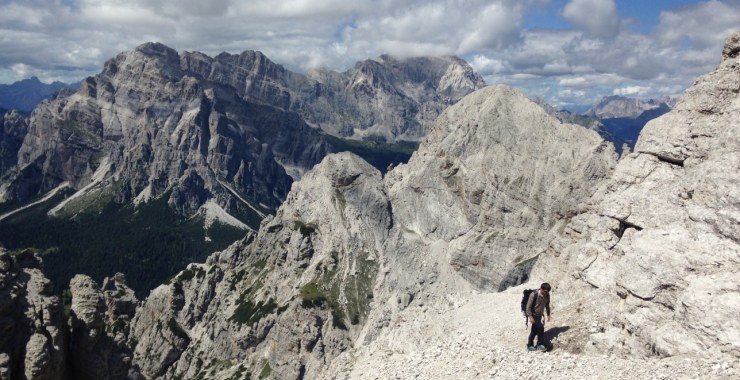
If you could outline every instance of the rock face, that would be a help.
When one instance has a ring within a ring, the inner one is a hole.
[[[548,241],[554,238],[572,216],[585,211],[588,201],[602,179],[608,176],[616,160],[613,147],[602,140],[597,133],[576,125],[560,123],[519,92],[504,86],[493,86],[473,93],[438,119],[433,130],[409,163],[392,172],[386,179],[393,205],[395,222],[423,238],[448,242],[450,264],[472,283],[481,288],[492,290],[501,290],[526,280],[526,270],[548,246]]]
[[[464,61],[453,57],[397,60],[387,56],[363,62],[345,73],[316,71],[307,76],[293,73],[274,63],[258,52],[247,51],[239,55],[221,54],[213,58],[197,52],[181,54],[159,43],[147,43],[108,61],[100,74],[84,80],[76,93],[67,92],[35,109],[26,129],[0,135],[3,157],[0,175],[0,201],[21,202],[64,186],[78,192],[50,213],[74,215],[87,205],[110,201],[138,204],[165,196],[171,208],[185,216],[193,216],[209,200],[255,227],[265,214],[276,209],[284,199],[292,182],[334,149],[320,130],[339,136],[388,140],[421,139],[440,111],[485,83]],[[16,147],[18,137],[23,139],[22,146]]]
[[[456,57],[422,57],[401,60],[385,55],[373,60],[358,62],[354,68],[342,73],[323,70],[313,70],[306,76],[291,72],[272,62],[259,52],[246,51],[239,55],[223,53],[213,58],[197,53],[185,53],[182,58],[182,67],[197,77],[232,86],[240,96],[250,101],[276,106],[282,109],[297,112],[309,124],[333,135],[354,138],[380,138],[388,141],[405,140],[420,140],[426,133],[438,115],[448,106],[458,101],[467,94],[486,85],[483,79],[464,61]]]
[[[3,180],[5,200],[24,200],[37,194],[44,193],[64,183],[77,190],[86,189],[78,197],[92,194],[123,202],[141,202],[167,195],[172,208],[185,215],[192,215],[209,199],[214,199],[223,209],[260,215],[260,207],[275,208],[283,200],[292,180],[278,161],[293,167],[312,164],[311,160],[320,158],[326,148],[320,137],[296,116],[269,107],[250,104],[235,95],[232,88],[200,82],[182,70],[178,53],[164,45],[148,43],[107,62],[101,74],[85,80],[77,93],[41,105],[32,113],[28,133],[19,152],[17,169]]]
[[[587,295],[583,308],[591,312],[583,317],[599,327],[587,338],[600,350],[627,353],[635,355],[728,354],[740,358],[740,327],[735,317],[740,309],[740,290],[736,284],[740,274],[740,176],[740,130],[737,123],[740,110],[737,90],[740,86],[740,62],[736,53],[740,48],[740,33],[728,38],[720,66],[715,71],[699,78],[671,112],[649,123],[644,129],[633,153],[620,161],[599,202],[587,213],[577,216],[565,230],[565,239],[554,246],[563,256],[546,260],[551,269],[559,268],[565,276],[561,288],[588,286],[581,295]]]
[[[271,374],[276,378],[319,378],[329,362],[352,347],[373,340],[381,331],[400,321],[398,314],[412,303],[431,302],[463,288],[497,289],[520,283],[554,234],[582,209],[602,178],[608,175],[616,159],[613,149],[592,131],[559,122],[521,94],[503,85],[479,90],[447,110],[409,163],[393,170],[383,181],[377,171],[353,154],[330,155],[296,184],[274,218],[266,218],[257,234],[212,257],[203,265],[192,265],[166,285],[155,289],[137,312],[131,331],[137,343],[134,360],[147,378],[208,377],[224,378],[248,372],[254,377]],[[520,258],[517,249],[534,253]],[[534,228],[521,230],[529,222]]]
[[[73,278],[70,284],[72,300],[69,322],[71,334],[70,342],[71,372],[79,379],[112,379],[139,378],[138,370],[132,367],[132,349],[128,346],[129,327],[138,303],[133,291],[128,287],[124,276],[120,273],[115,276],[104,280],[102,289],[88,276],[78,275]]]
[[[276,215],[265,220],[259,232],[223,252],[215,254],[204,264],[193,264],[167,284],[154,290],[136,314],[131,331],[137,342],[135,353],[136,362],[147,378],[172,378],[225,377],[248,372],[254,377],[272,373],[274,378],[297,378],[318,373],[329,360],[349,348],[361,332],[372,302],[379,271],[381,247],[391,226],[390,209],[379,172],[355,155],[344,153],[330,156],[298,182]]]
[[[6,172],[16,165],[18,153],[28,129],[27,119],[15,110],[0,114],[0,178]]]
[[[60,298],[53,294],[51,282],[41,273],[41,259],[30,251],[24,251],[14,257],[0,247],[0,379],[36,379],[41,380],[66,378],[67,370],[66,360],[68,336]]]

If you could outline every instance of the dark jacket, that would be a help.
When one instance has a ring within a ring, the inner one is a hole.
[[[547,316],[550,316],[550,298],[549,293],[546,292],[540,295],[538,289],[530,294],[525,311],[527,316],[529,317],[534,315],[539,316],[543,316],[545,311],[547,312]],[[537,299],[533,309],[532,305],[535,299],[535,294]]]

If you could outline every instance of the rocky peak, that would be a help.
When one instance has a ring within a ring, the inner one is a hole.
[[[138,341],[134,358],[146,377],[198,377],[200,373],[228,377],[249,372],[253,378],[269,369],[275,378],[295,378],[319,373],[326,362],[341,354],[362,331],[367,320],[382,259],[380,249],[391,225],[390,209],[379,172],[357,156],[346,153],[328,156],[294,185],[286,200],[274,217],[268,217],[257,234],[249,236],[223,252],[214,254],[205,264],[194,264],[154,291],[138,310],[132,325],[132,335]]]
[[[735,60],[740,53],[740,33],[734,33],[727,37],[723,50],[721,61],[723,62],[729,60]]]
[[[277,207],[287,193],[291,180],[286,168],[299,175],[325,154],[328,148],[321,138],[295,115],[283,112],[269,106],[258,107],[234,94],[235,88],[250,91],[244,79],[238,87],[221,86],[207,81],[219,79],[219,72],[236,75],[241,71],[223,65],[204,55],[187,53],[180,57],[176,51],[160,43],[146,43],[109,61],[100,75],[85,80],[77,94],[56,100],[37,109],[32,118],[31,130],[19,151],[19,161],[13,177],[2,185],[13,187],[5,192],[9,198],[22,201],[33,195],[47,192],[66,182],[74,189],[88,194],[92,190],[120,203],[150,201],[168,193],[171,209],[188,216],[195,214],[208,199],[213,199],[226,211],[248,216],[254,226],[267,210]],[[42,166],[41,176],[24,176],[22,171]],[[265,61],[264,55],[254,54],[255,59]],[[299,133],[302,138],[291,138]]]
[[[601,180],[608,176],[616,160],[612,145],[606,143],[594,132],[573,124],[563,124],[521,93],[507,86],[497,85],[478,90],[447,110],[440,116],[431,132],[407,165],[401,166],[389,174],[386,179],[394,211],[394,222],[427,239],[450,242],[450,263],[469,281],[479,287],[491,289],[507,288],[526,276],[527,268],[547,246],[547,241],[554,237],[550,232],[565,224],[574,215],[582,211]]]
[[[165,84],[157,79],[168,81],[175,81],[181,79],[183,74],[180,68],[180,61],[179,54],[175,50],[160,43],[148,42],[137,47],[132,51],[119,54],[116,58],[106,62],[102,75],[109,77],[115,83],[122,80],[127,80],[146,81],[143,83],[156,83]]]

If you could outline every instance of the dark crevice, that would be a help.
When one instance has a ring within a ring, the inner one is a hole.
[[[621,240],[621,239],[628,228],[633,228],[638,231],[642,231],[643,227],[639,226],[624,219],[611,216],[607,215],[601,215],[601,216],[613,219],[618,221],[619,225],[617,229],[613,231],[617,237]],[[619,241],[617,241],[616,245]]]
[[[679,159],[651,152],[640,151],[639,153],[651,155],[656,157],[659,161],[668,163],[675,166],[684,167],[684,159]]]
[[[681,160],[665,156],[660,155],[656,155],[656,156],[660,161],[664,162],[681,167],[684,167],[684,160]]]
[[[629,294],[634,297],[640,299],[644,301],[651,301],[655,298],[654,296],[650,297],[643,297],[636,294],[630,290],[628,289],[626,289]]]

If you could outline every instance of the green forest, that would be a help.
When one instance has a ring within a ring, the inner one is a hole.
[[[64,194],[58,194],[53,198],[0,221],[0,244],[12,251],[27,248],[36,249],[42,257],[46,274],[52,281],[58,294],[67,287],[71,278],[78,273],[87,274],[100,283],[104,277],[120,272],[125,273],[130,287],[135,290],[139,299],[147,296],[149,291],[193,262],[203,262],[208,255],[224,248],[245,235],[245,231],[229,226],[215,223],[207,230],[203,229],[204,221],[202,217],[187,219],[174,213],[167,205],[167,196],[137,207],[110,202],[98,212],[77,214],[72,218],[59,218],[46,216],[47,211],[64,198]],[[2,205],[4,209],[11,209],[10,205]]]

